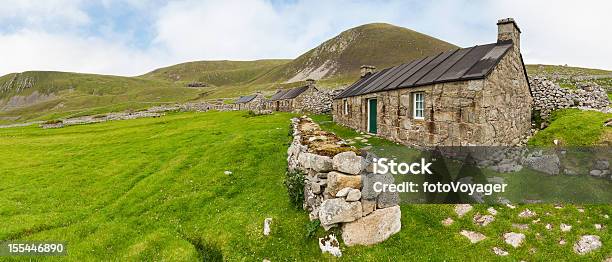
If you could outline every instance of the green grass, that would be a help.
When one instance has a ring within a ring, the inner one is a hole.
[[[178,113],[159,118],[118,121],[54,129],[42,129],[35,127],[0,129],[0,222],[0,239],[67,241],[69,255],[61,260],[77,261],[108,260],[147,261],[156,260],[186,261],[222,259],[232,261],[260,261],[265,258],[275,261],[298,260],[318,261],[332,259],[320,252],[316,238],[326,234],[320,227],[315,233],[315,238],[307,238],[310,224],[306,212],[291,207],[286,191],[282,183],[286,166],[286,150],[290,139],[288,135],[290,114],[279,113],[272,115],[245,118],[246,112],[210,112],[206,113]],[[502,242],[501,235],[511,229],[511,222],[520,221],[516,216],[524,207],[513,210],[497,206],[500,212],[495,222],[485,228],[479,228],[472,223],[470,215],[460,219],[453,215],[452,205],[402,205],[402,231],[383,243],[372,247],[342,247],[344,255],[340,260],[354,261],[423,260],[460,260],[467,261],[497,259],[490,250],[494,246],[501,246],[512,254],[505,260],[553,260],[561,257],[572,260],[600,261],[611,253],[612,240],[608,231],[595,231],[593,223],[610,224],[601,216],[612,212],[610,205],[586,206],[584,214],[569,206],[560,210],[548,205],[529,205],[543,219],[528,231],[526,244],[515,250]],[[601,235],[604,248],[585,256],[576,256],[570,248],[581,234]],[[488,235],[487,240],[473,245],[457,233],[462,229],[476,230]],[[262,235],[263,219],[273,217],[272,234],[268,238]],[[557,225],[562,222],[575,225],[570,233],[560,233]],[[449,216],[458,221],[450,227],[443,227],[439,222]],[[342,135],[351,134],[350,130],[327,123]],[[373,145],[398,146],[383,140],[371,139]],[[544,223],[554,223],[557,228],[551,232],[543,229]],[[570,243],[565,246],[556,245],[561,236]],[[477,205],[476,211],[483,213],[487,206]],[[535,255],[528,252],[531,248],[537,248]],[[225,170],[233,171],[232,175],[224,175]]]
[[[550,65],[532,64],[530,65],[526,65],[526,68],[529,75],[535,75],[540,74],[551,75],[555,73],[562,75],[568,76],[585,75],[607,75],[612,74],[612,71],[608,70],[576,67],[569,66],[555,65]]]
[[[564,109],[553,112],[551,116],[551,124],[545,129],[538,132],[535,136],[531,138],[528,144],[534,146],[549,146],[553,145],[553,140],[557,139],[565,146],[576,146],[609,145],[612,138],[612,128],[603,126],[606,120],[612,118],[612,115],[594,111],[583,111],[576,109]]]

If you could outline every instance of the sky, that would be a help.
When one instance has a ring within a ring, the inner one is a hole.
[[[187,0],[168,1],[154,0],[44,0],[2,0],[0,7],[0,75],[31,70],[46,70],[109,74],[129,76],[140,75],[160,67],[188,61],[205,60],[250,60],[272,58],[294,58],[345,30],[367,23],[384,22],[412,29],[463,47],[495,42],[497,33],[496,22],[498,18],[514,17],[522,31],[521,48],[526,63],[563,64],[593,68],[612,69],[612,19],[608,19],[612,1],[583,0],[579,1],[478,0],[384,1],[369,0],[357,1],[245,0],[205,1]]]

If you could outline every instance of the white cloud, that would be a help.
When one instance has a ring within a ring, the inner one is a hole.
[[[160,66],[188,61],[221,59],[246,60],[265,58],[293,58],[346,29],[366,23],[386,22],[413,29],[461,46],[468,46],[495,41],[496,33],[495,19],[514,16],[523,30],[522,49],[527,63],[565,64],[612,69],[612,48],[612,34],[607,33],[612,23],[607,20],[607,10],[612,10],[612,2],[604,1],[519,1],[470,1],[466,0],[408,1],[391,0],[382,2],[341,0],[337,1],[299,1],[277,5],[265,0],[251,0],[203,1],[189,0],[161,3],[155,0],[103,0],[102,5],[106,7],[130,6],[154,22],[117,32],[115,27],[98,24],[112,16],[97,21],[90,16],[92,11],[85,8],[89,2],[78,0],[19,1],[11,0],[0,7],[0,74],[28,70],[59,70],[126,75],[142,74]],[[135,42],[140,40],[137,32],[149,32],[152,41],[149,45]],[[92,35],[91,27],[103,28]]]

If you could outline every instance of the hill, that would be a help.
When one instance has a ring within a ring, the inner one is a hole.
[[[235,85],[248,83],[258,78],[267,73],[271,70],[287,63],[292,60],[275,59],[268,60],[242,61],[199,61],[183,63],[158,69],[144,75],[142,77],[148,79],[160,79],[170,81],[183,83],[196,82],[201,82],[211,86]]]
[[[136,77],[125,77],[104,75],[43,71],[30,71],[28,72],[10,74],[0,77],[0,120],[16,120],[21,121],[53,118],[131,109],[138,109],[161,103],[174,102],[180,102],[196,98],[205,91],[181,87],[169,81],[148,79]]]
[[[349,78],[354,80],[358,77],[360,66],[365,65],[373,65],[380,69],[392,66],[421,57],[430,55],[457,48],[457,46],[418,32],[405,28],[383,23],[373,23],[356,27],[345,31],[303,54],[294,60],[262,78],[259,82],[266,81],[270,82],[277,81],[294,82],[311,78],[317,80],[327,78]]]

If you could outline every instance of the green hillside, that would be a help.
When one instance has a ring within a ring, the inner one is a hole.
[[[147,79],[135,77],[125,77],[102,75],[61,72],[33,71],[21,73],[11,74],[0,77],[0,120],[15,120],[22,121],[52,118],[123,110],[144,108],[156,104],[171,102],[181,102],[197,98],[199,94],[206,91],[181,87],[168,81]]]
[[[218,86],[242,84],[251,82],[274,69],[291,61],[289,60],[276,59],[278,60],[271,59],[272,60],[239,61],[199,61],[183,63],[162,68],[153,71],[142,76],[143,78],[152,79],[161,79],[185,84],[191,82],[201,82],[211,86]]]

